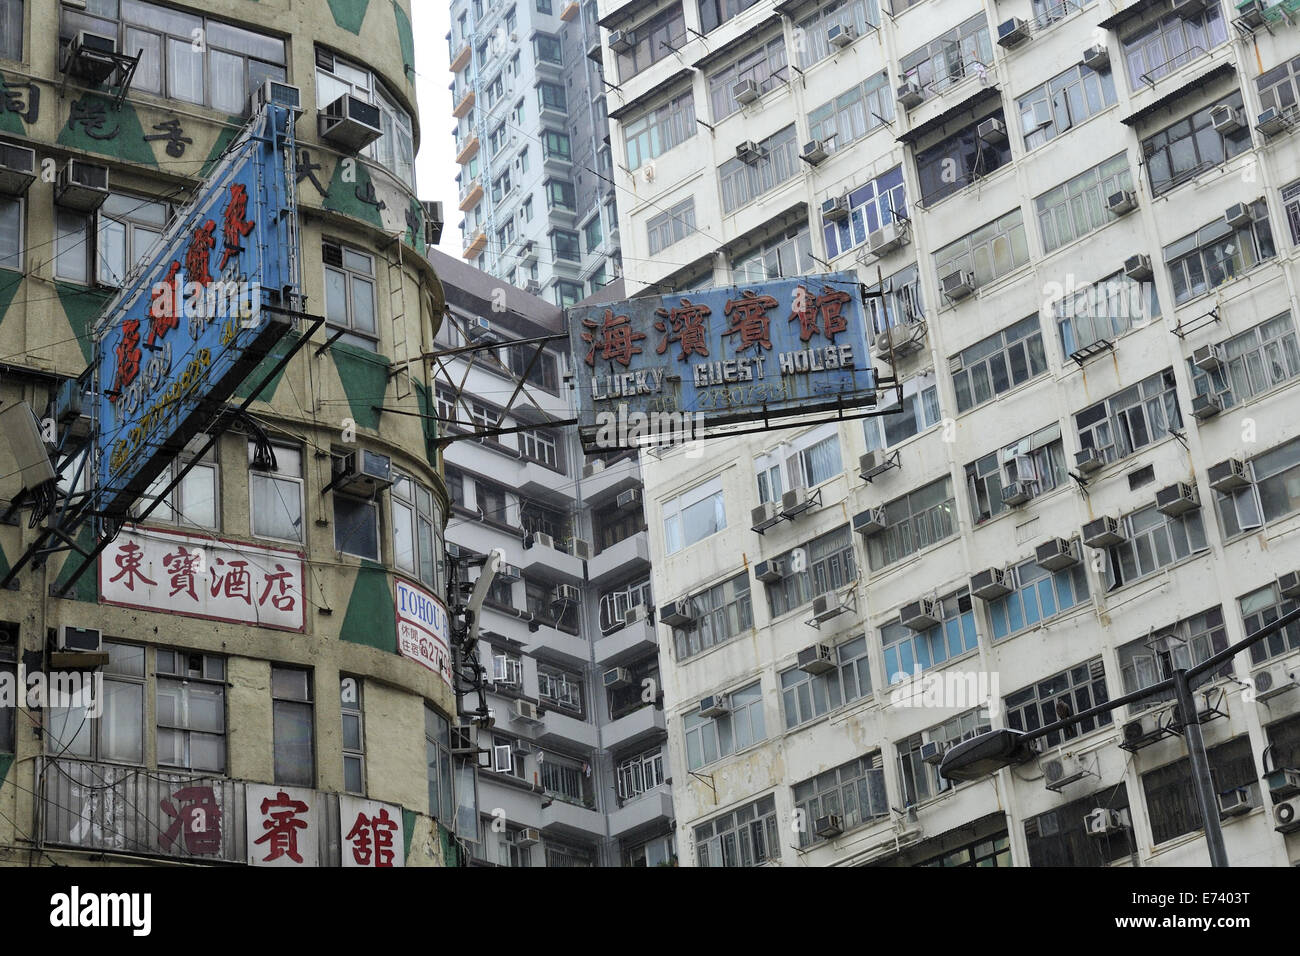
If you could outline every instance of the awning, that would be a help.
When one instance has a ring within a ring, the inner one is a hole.
[[[616,5],[603,17],[597,20],[598,26],[610,29],[615,24],[628,18],[637,8],[645,5],[643,0],[628,0],[628,2]]]
[[[684,67],[666,79],[639,96],[615,108],[608,111],[608,117],[621,122],[625,116],[643,108],[652,102],[663,97],[672,87],[681,81],[690,77],[693,71],[688,67]]]
[[[1223,77],[1235,74],[1235,67],[1230,63],[1224,62],[1210,70],[1187,81],[1146,106],[1120,119],[1122,123],[1133,126],[1142,121],[1161,109],[1171,106],[1180,100],[1195,93],[1201,92],[1206,85]]]
[[[994,85],[975,85],[954,105],[931,119],[899,135],[897,141],[910,145],[931,132],[941,128],[963,113],[973,112],[991,100],[1000,98],[999,88]]]
[[[1139,0],[1139,2],[1130,4],[1122,7],[1117,11],[1099,22],[1098,27],[1107,30],[1113,30],[1124,23],[1147,12],[1151,12],[1165,5],[1163,0]]]
[[[788,229],[798,223],[807,223],[808,209],[806,200],[802,198],[792,197],[790,204],[760,224],[748,230],[743,234],[732,239],[719,249],[730,258],[735,256],[739,251],[748,251],[761,245],[780,231]]]
[[[775,13],[732,41],[697,58],[692,64],[694,68],[702,70],[737,53],[741,50],[759,46],[771,39],[771,37],[758,38],[768,27],[774,27],[773,36],[779,33],[781,18]]]

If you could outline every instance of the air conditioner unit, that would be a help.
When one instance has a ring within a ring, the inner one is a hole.
[[[89,437],[93,429],[93,421],[91,413],[94,396],[85,390],[80,380],[70,379],[60,385],[53,403],[53,412],[60,434],[64,434],[77,443]]]
[[[1097,471],[1105,465],[1104,456],[1095,448],[1085,448],[1075,453],[1075,461],[1076,467],[1081,473],[1086,474]]]
[[[1109,516],[1103,516],[1087,523],[1083,526],[1082,539],[1084,544],[1090,548],[1099,549],[1119,544],[1126,540],[1121,530],[1119,522],[1116,518]]]
[[[1252,797],[1249,789],[1245,787],[1239,787],[1222,792],[1218,794],[1219,811],[1221,817],[1228,817],[1241,815],[1250,811],[1253,807]]]
[[[1008,569],[994,567],[979,572],[970,579],[970,590],[972,595],[986,601],[995,600],[1012,592],[1015,587],[1015,579],[1014,572]]]
[[[572,555],[580,560],[586,561],[591,559],[592,551],[591,543],[584,539],[576,538],[571,539],[571,551]]]
[[[553,537],[549,534],[542,532],[536,532],[531,535],[531,538],[525,540],[525,549],[533,547],[555,549],[555,543]]]
[[[760,93],[758,86],[753,79],[746,79],[733,84],[731,90],[733,99],[740,104],[749,104],[759,99]]]
[[[1008,48],[1012,48],[1029,39],[1030,33],[1028,24],[1020,18],[1014,17],[1001,23],[998,28],[998,36],[997,41],[999,45]]]
[[[1263,0],[1249,0],[1237,6],[1237,21],[1241,23],[1248,28],[1253,29],[1264,24],[1266,20],[1265,12],[1267,8]]]
[[[1090,773],[1088,761],[1082,756],[1070,754],[1054,754],[1039,758],[1039,767],[1043,774],[1045,787],[1049,790],[1058,792],[1065,787],[1082,779]]]
[[[1218,463],[1210,467],[1208,474],[1209,484],[1216,491],[1227,493],[1252,484],[1247,464],[1239,459],[1232,458]]]
[[[1225,364],[1226,358],[1222,346],[1215,344],[1207,344],[1194,350],[1192,357],[1192,364],[1200,370],[1208,372],[1220,369]]]
[[[1004,505],[1015,507],[1028,502],[1032,497],[1031,489],[1027,482],[1014,481],[1006,483],[1001,490],[1001,499]]]
[[[465,755],[475,753],[478,749],[476,743],[476,728],[472,725],[452,725],[450,729],[450,745],[453,755]]]
[[[516,739],[512,744],[512,748],[516,754],[521,756],[529,754],[533,752],[533,746],[529,741],[521,739]]]
[[[1140,281],[1150,278],[1153,274],[1150,257],[1145,254],[1136,254],[1126,259],[1124,269],[1125,276],[1136,281]]]
[[[845,604],[844,599],[836,591],[828,591],[815,597],[813,601],[813,618],[818,623],[823,623],[843,613],[848,609]]]
[[[854,531],[866,535],[871,535],[885,530],[889,526],[883,506],[866,510],[855,515],[852,522]]]
[[[847,219],[849,215],[849,203],[846,195],[842,195],[825,199],[821,205],[821,213],[823,220],[835,222]]]
[[[959,300],[970,296],[976,288],[975,274],[971,271],[958,271],[944,276],[941,281],[943,295],[952,300]]]
[[[520,830],[515,833],[513,842],[516,846],[525,847],[530,847],[539,844],[541,839],[541,834],[538,828],[528,827]]]
[[[842,48],[852,43],[856,37],[855,27],[851,24],[836,23],[827,27],[826,36],[830,45],[838,48]]]
[[[639,504],[640,500],[640,489],[632,488],[620,492],[616,497],[616,506],[620,508],[626,508]]]
[[[814,675],[825,673],[834,670],[836,666],[832,647],[822,643],[817,643],[798,652],[797,661],[798,668],[807,673]]]
[[[1091,836],[1109,836],[1123,829],[1122,817],[1119,811],[1111,810],[1107,808],[1095,808],[1085,816],[1085,832]]]
[[[1261,112],[1257,118],[1256,128],[1267,137],[1275,136],[1284,132],[1291,127],[1291,121],[1286,113],[1274,107],[1270,107]]]
[[[1192,413],[1195,418],[1202,421],[1216,416],[1223,411],[1223,401],[1219,394],[1212,392],[1203,392],[1192,397]]]
[[[1199,509],[1200,505],[1197,492],[1195,486],[1185,482],[1176,482],[1157,491],[1155,500],[1158,511],[1166,515],[1175,516],[1181,515],[1187,512]]]
[[[803,145],[800,155],[802,159],[813,165],[817,165],[828,157],[829,153],[825,147],[825,143],[821,140],[811,140]]]
[[[86,213],[93,212],[101,207],[109,196],[109,175],[107,167],[71,159],[58,169],[55,193],[56,205]]]
[[[30,148],[8,143],[0,142],[0,193],[8,195],[23,195],[35,180],[35,150]]]
[[[390,457],[365,450],[358,450],[334,458],[332,483],[333,490],[370,497],[392,484],[391,461]]]
[[[921,759],[924,763],[935,766],[940,764],[947,749],[946,743],[939,741],[929,741],[922,744],[920,752]]]
[[[914,81],[908,80],[898,86],[896,96],[898,103],[906,110],[910,110],[921,104],[925,98],[923,88]]]
[[[1300,796],[1274,805],[1273,812],[1276,831],[1285,834],[1300,829]]]
[[[751,526],[753,531],[761,533],[780,522],[782,518],[777,503],[773,501],[764,502],[752,509],[751,514]]]
[[[81,79],[92,85],[102,84],[109,79],[117,68],[116,53],[117,42],[115,37],[80,29],[69,47],[64,65],[64,71]]]
[[[767,583],[773,583],[783,580],[786,575],[786,560],[777,558],[759,562],[754,565],[754,575],[757,580]]]
[[[426,201],[421,203],[421,207],[424,221],[424,238],[427,246],[436,246],[440,242],[445,221],[444,207],[441,201]]]
[[[1101,72],[1109,67],[1110,62],[1108,49],[1105,45],[1097,44],[1085,50],[1082,59],[1083,65],[1096,72]]]
[[[906,227],[896,220],[882,226],[868,235],[868,244],[872,253],[878,255],[884,255],[901,247],[908,242],[908,232]]]
[[[636,40],[635,31],[611,31],[609,35],[608,42],[610,49],[617,53],[623,53],[632,49],[636,44]]]
[[[515,719],[535,722],[539,720],[536,704],[530,701],[524,700],[514,700],[513,715]]]
[[[1242,124],[1239,118],[1237,110],[1227,105],[1220,105],[1211,109],[1210,114],[1213,129],[1222,134],[1229,134],[1235,132],[1241,128]]]
[[[359,153],[382,136],[381,114],[379,108],[351,94],[345,94],[328,105],[319,119],[319,133],[321,138],[331,142],[352,153]]]
[[[568,605],[575,605],[581,602],[581,593],[578,587],[570,584],[559,584],[556,588],[551,601],[552,607]]]
[[[527,293],[535,296],[541,294],[541,284],[536,280],[530,279],[525,284],[525,290]]]
[[[682,598],[663,605],[659,610],[658,617],[661,622],[672,627],[685,627],[694,623],[694,617],[692,605],[688,599]]]
[[[1205,10],[1206,4],[1206,0],[1173,0],[1171,8],[1172,11],[1185,19],[1190,19],[1199,15]]]
[[[257,112],[266,105],[275,105],[288,110],[296,117],[301,116],[303,112],[301,90],[296,86],[278,81],[268,77],[257,88],[253,94],[253,112]]]
[[[782,496],[781,509],[782,516],[786,518],[794,518],[814,507],[814,502],[806,490],[801,488],[787,490]]]
[[[1300,598],[1300,572],[1293,571],[1282,574],[1277,578],[1277,582],[1281,596],[1285,599],[1293,599]]]
[[[602,679],[602,684],[605,689],[614,689],[626,687],[632,685],[633,679],[630,671],[624,667],[614,667],[603,672]]]
[[[87,628],[80,628],[69,625],[63,625],[56,631],[56,650],[63,652],[85,652],[96,653],[101,651],[102,645],[102,633],[99,629]]]
[[[1122,190],[1109,195],[1107,202],[1107,208],[1114,215],[1122,215],[1135,209],[1138,204],[1136,194],[1133,190]]]
[[[1285,665],[1278,664],[1263,668],[1251,675],[1255,698],[1256,702],[1269,700],[1295,688],[1297,683],[1292,674]]]
[[[741,161],[751,165],[757,162],[761,158],[762,152],[760,146],[753,140],[740,143],[736,148],[736,155]]]
[[[872,451],[861,455],[859,462],[859,472],[863,480],[870,480],[889,470],[892,466],[889,460],[879,451]]]
[[[699,703],[698,715],[702,717],[711,718],[725,715],[731,711],[725,695],[711,695],[701,699]]]
[[[1234,227],[1243,227],[1249,225],[1253,218],[1249,204],[1245,203],[1236,203],[1229,207],[1224,214],[1224,218],[1228,225]]]
[[[1264,781],[1274,802],[1285,799],[1300,793],[1300,771],[1289,768],[1279,768],[1264,774]]]
[[[496,576],[500,580],[510,583],[516,582],[520,580],[522,576],[522,572],[518,567],[508,563],[503,563],[499,565]]]
[[[496,341],[496,335],[491,322],[486,318],[479,316],[469,316],[466,321],[466,336],[471,343],[478,344]]]
[[[827,839],[840,835],[843,831],[843,821],[841,816],[837,814],[828,814],[828,815],[815,818],[814,831],[817,837]]]
[[[1006,143],[1008,138],[1004,122],[996,117],[991,117],[977,124],[976,134],[977,139],[983,142],[998,145]]]
[[[1053,572],[1071,567],[1079,563],[1079,558],[1075,551],[1073,542],[1062,538],[1053,538],[1037,546],[1035,550],[1035,562],[1039,567]]]
[[[631,625],[643,622],[650,622],[651,609],[644,604],[638,604],[630,607],[624,612],[623,619],[625,625]]]
[[[942,602],[937,599],[926,598],[903,607],[900,612],[900,621],[902,625],[916,632],[923,632],[939,624],[943,619],[943,609]]]
[[[1165,708],[1141,716],[1126,722],[1122,728],[1122,748],[1134,752],[1156,742],[1170,733],[1167,721],[1169,710]]]

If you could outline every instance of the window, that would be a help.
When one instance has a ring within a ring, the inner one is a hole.
[[[848,193],[849,217],[839,222],[826,222],[823,227],[828,258],[833,258],[865,243],[869,235],[886,225],[908,215],[901,165]]]
[[[176,523],[185,526],[219,531],[218,500],[218,468],[214,446],[188,472],[149,517],[150,522]],[[187,445],[184,451],[163,470],[132,508],[133,517],[138,517],[176,477],[193,458],[193,454],[207,439],[207,434],[199,434]]]
[[[1222,608],[1216,607],[1182,620],[1170,627],[1158,629],[1119,648],[1118,656],[1125,695],[1133,693],[1172,677],[1175,669],[1189,669],[1228,647]],[[1158,701],[1168,701],[1176,699],[1176,691],[1172,688],[1129,705],[1130,714],[1143,710]],[[1230,660],[1219,669],[1217,676],[1232,674],[1232,665]]]
[[[646,530],[647,526],[644,517],[644,509],[639,506],[620,508],[612,501],[607,507],[593,509],[592,517],[595,551],[598,554],[624,540]]]
[[[793,786],[793,800],[796,811],[802,813],[802,825],[799,829],[799,845],[804,847],[821,840],[813,831],[816,819],[830,815],[840,816],[842,828],[846,831],[867,822],[889,816],[889,809],[881,755],[876,751]]]
[[[1025,820],[1024,828],[1031,867],[1092,867],[1116,862],[1131,855],[1135,850],[1131,843],[1132,830],[1126,828],[1105,836],[1087,833],[1085,819],[1092,810],[1099,807],[1119,812],[1127,812],[1129,804],[1126,784],[1122,784],[1075,800]]]
[[[937,725],[896,744],[905,806],[911,806],[953,788],[953,783],[939,775],[937,765],[925,763],[921,758],[921,749],[925,742],[941,743],[947,748],[992,728],[987,711],[981,708],[958,715],[942,724]]]
[[[615,768],[618,795],[625,800],[635,797],[661,786],[665,780],[664,758],[661,746],[620,761]]]
[[[647,225],[649,254],[654,255],[684,238],[696,229],[694,201],[692,197],[649,219]]]
[[[1183,424],[1178,406],[1173,368],[1167,368],[1076,414],[1075,422],[1079,435],[1081,449],[1097,451],[1106,463],[1117,461],[1150,444],[1166,437],[1170,431],[1180,429]]]
[[[164,203],[151,202],[118,194],[110,194],[99,211],[96,252],[98,281],[102,284],[119,288],[126,276],[136,264],[143,260],[161,238],[168,219],[168,206]]]
[[[1204,55],[1227,39],[1227,28],[1218,0],[1213,0],[1202,13],[1189,15],[1181,11],[1166,14],[1121,40],[1130,91],[1140,90],[1145,83],[1154,87],[1156,81]]]
[[[1251,222],[1234,227],[1221,217],[1193,233],[1165,247],[1164,256],[1171,275],[1176,304],[1181,304],[1238,277],[1276,254],[1268,217],[1267,203],[1262,199],[1250,204]]]
[[[1246,634],[1250,635],[1300,607],[1294,599],[1283,599],[1275,582],[1271,582],[1264,587],[1241,597],[1238,602]],[[1252,667],[1300,648],[1300,623],[1293,623],[1287,627],[1254,644],[1250,649]]]
[[[945,477],[888,503],[884,506],[887,528],[867,537],[866,541],[870,567],[877,571],[919,550],[955,534],[958,527],[955,514],[955,502],[950,478]]]
[[[1044,373],[1047,367],[1038,315],[1034,315],[970,346],[948,361],[953,379],[959,413],[970,410]]]
[[[545,465],[556,470],[562,470],[560,466],[558,440],[556,433],[548,430],[537,429],[532,431],[522,432],[520,436],[520,446],[522,454],[525,458]]]
[[[109,655],[109,662],[101,669],[103,684],[97,691],[97,699],[86,706],[49,707],[47,748],[50,753],[104,761],[142,765],[144,761],[145,648],[104,640],[101,649]],[[91,716],[90,710],[97,705],[100,709],[100,716]]]
[[[573,183],[565,180],[549,179],[545,184],[548,208],[553,209],[558,208],[576,212],[576,197]]]
[[[702,28],[706,34],[756,4],[759,0],[699,0],[699,11]]]
[[[986,285],[1014,271],[1028,262],[1029,256],[1021,208],[1017,209],[980,228],[935,253],[934,258],[936,269],[940,279],[952,273],[974,271],[977,285]]]
[[[1244,109],[1241,91],[1235,92],[1141,141],[1153,196],[1158,196],[1195,177],[1205,170],[1221,164],[1251,148],[1250,123],[1243,123],[1239,130],[1224,135],[1213,128],[1211,114],[1217,106],[1229,106],[1240,114]]]
[[[927,630],[918,632],[898,621],[881,627],[886,673],[891,685],[920,674],[978,647],[971,597],[964,589],[941,599],[937,616],[941,618],[940,622]]]
[[[602,223],[598,213],[583,226],[584,241],[588,254],[594,254],[603,242]]]
[[[549,351],[544,351],[534,359],[536,352],[535,347],[514,345],[503,350],[501,354],[503,363],[507,365],[512,376],[525,379],[529,385],[537,386],[553,394],[559,394],[559,381],[558,360],[556,354]]]
[[[1226,366],[1206,372],[1189,362],[1194,394],[1212,393],[1219,396],[1225,408],[1232,407],[1295,377],[1300,374],[1300,353],[1294,324],[1289,313],[1284,313],[1221,343]]]
[[[565,133],[547,129],[543,131],[543,137],[542,141],[544,157],[548,159],[557,159],[563,161],[571,161],[571,138]]]
[[[550,15],[552,14],[552,0],[535,0],[535,7],[538,12],[543,14]]]
[[[864,418],[863,427],[868,451],[891,448],[938,423],[941,418],[937,387],[932,374],[917,376],[904,382],[902,411],[887,411],[895,405],[896,392],[891,393],[888,400],[882,404],[883,415]]]
[[[904,81],[913,81],[928,94],[941,92],[968,76],[982,76],[994,62],[986,15],[982,12],[902,58],[900,64]]]
[[[1196,795],[1191,782],[1193,778],[1188,757],[1143,775],[1142,780],[1152,832],[1152,842],[1156,845],[1202,828],[1201,815]],[[1261,803],[1256,765],[1249,738],[1244,735],[1206,750],[1214,790],[1219,793],[1239,787],[1250,789],[1254,806]]]
[[[556,258],[578,262],[581,257],[578,233],[570,231],[557,229],[552,232],[552,249]]]
[[[541,785],[549,796],[554,796],[565,802],[580,805],[586,804],[590,799],[590,791],[587,785],[582,762],[549,752],[539,755]]]
[[[964,468],[971,500],[972,518],[977,525],[1001,514],[1011,507],[1003,501],[1003,492],[1015,482],[1032,498],[1058,487],[1066,480],[1067,470],[1059,423],[1054,423],[1035,433],[981,458]]]
[[[1026,151],[1047,143],[1117,102],[1113,73],[1108,68],[1098,73],[1079,63],[1021,97],[1017,102]]]
[[[1179,516],[1162,515],[1152,504],[1124,517],[1122,521],[1122,531],[1126,539],[1123,543],[1106,548],[1106,582],[1109,591],[1142,579],[1166,567],[1208,548],[1200,510],[1193,510]]]
[[[502,174],[494,179],[491,188],[492,203],[499,203],[513,188],[513,184],[509,168],[507,168]]]
[[[159,766],[179,767],[197,771],[226,772],[225,685],[225,659],[219,656],[185,651],[158,649],[156,691],[157,752]]]
[[[631,49],[616,53],[615,60],[620,83],[628,80],[662,58],[669,56],[683,45],[687,38],[683,10],[680,4],[675,4],[637,26],[632,32],[635,42]]]
[[[539,33],[534,36],[533,41],[535,54],[538,61],[563,65],[562,45],[560,37],[543,33]]]
[[[599,607],[599,625],[602,633],[608,633],[622,628],[625,624],[625,617],[629,609],[636,606],[653,607],[653,600],[649,577],[640,580],[607,592],[601,595]]]
[[[696,132],[696,124],[693,94],[688,90],[663,104],[621,124],[626,146],[627,168],[633,172],[642,165],[694,136]]]
[[[1103,661],[1099,657],[1050,677],[1005,698],[1007,726],[1024,732],[1032,732],[1057,721],[1061,713],[1077,714],[1108,701]],[[1104,713],[1087,719],[1079,724],[1048,734],[1045,740],[1047,747],[1052,748],[1113,722],[1113,713]]]
[[[1050,252],[1109,223],[1113,218],[1106,206],[1107,198],[1114,193],[1131,189],[1133,184],[1126,153],[1120,153],[1072,178],[1061,185],[1038,197],[1035,201],[1040,228],[1042,232],[1045,252]]]
[[[762,282],[768,279],[806,275],[815,272],[811,235],[808,225],[804,223],[733,256],[729,262],[733,283]]]
[[[456,816],[450,745],[450,726],[448,720],[426,703],[424,710],[426,750],[426,772],[428,788],[428,814],[441,822],[446,826],[453,827]]]
[[[388,92],[381,81],[366,68],[350,63],[323,50],[317,49],[317,105],[323,109],[344,94],[350,94],[378,108],[380,113],[382,135],[377,141],[364,149],[362,155],[377,162],[409,187],[414,188],[414,141],[411,117]]]
[[[916,864],[919,867],[979,868],[990,867],[1006,868],[1013,866],[1007,832],[1003,830],[990,838],[975,841]]]
[[[789,180],[799,171],[797,132],[793,124],[757,144],[759,157],[750,163],[738,157],[726,161],[719,169],[724,213],[728,214]]]
[[[250,441],[248,454],[250,464],[249,479],[251,506],[251,532],[254,536],[299,542],[303,541],[302,454],[300,449],[274,445],[274,457],[268,469],[260,468],[256,456],[256,444]]]
[[[335,544],[337,551],[375,561],[379,561],[379,517],[377,501],[361,499],[335,491],[333,495]]]
[[[0,269],[22,272],[23,232],[23,200],[0,195]]]
[[[788,570],[781,582],[765,585],[771,616],[775,618],[801,607],[823,593],[840,590],[856,580],[857,574],[851,528],[847,524],[779,557]],[[795,550],[805,552],[806,570],[793,572]]]
[[[863,636],[836,647],[837,668],[814,676],[795,666],[779,674],[786,730],[791,729],[856,700],[870,696],[872,692],[869,669],[867,637]]]
[[[852,26],[858,36],[862,36],[870,29],[875,29],[880,23],[880,13],[875,0],[833,0],[823,5],[813,14],[798,22],[795,30],[796,48],[799,52],[799,65],[804,70],[830,56],[834,50],[826,36],[828,28],[834,25]]]
[[[22,60],[23,34],[23,0],[0,0],[0,58],[18,61]]]
[[[760,502],[774,501],[779,502],[785,489],[812,488],[842,473],[843,469],[838,429],[834,422],[813,429],[774,451],[762,455],[754,459]]]
[[[1079,289],[1070,289],[1058,298],[1049,299],[1052,313],[1055,317],[1064,353],[1068,358],[1100,341],[1112,342],[1131,328],[1138,327],[1161,314],[1155,283],[1151,282],[1138,282],[1120,272]]]
[[[499,73],[491,82],[487,84],[487,96],[489,108],[493,107],[501,99],[505,92],[504,79]]]
[[[706,718],[693,711],[683,715],[683,726],[689,769],[694,770],[745,749],[765,738],[761,684],[757,681],[728,695],[729,713],[718,717]]]
[[[584,295],[582,283],[559,279],[555,279],[555,287],[557,304],[562,308],[572,308]],[[577,262],[578,256],[576,249],[577,238],[575,234],[570,234],[574,237],[572,247],[573,251],[572,259]]]
[[[1284,204],[1284,210],[1292,244],[1300,247],[1300,180],[1285,187],[1282,191],[1281,198]],[[0,263],[3,263],[3,255],[0,253]]]
[[[313,712],[310,671],[271,665],[271,691],[273,716],[274,783],[310,787],[315,786]]]
[[[996,641],[1035,626],[1088,600],[1089,590],[1084,562],[1053,572],[1041,567],[1032,559],[1014,566],[1013,592],[986,603],[990,623],[992,639]]]
[[[366,791],[365,782],[365,746],[362,689],[362,680],[356,677],[340,676],[340,698],[342,729],[342,752],[344,776],[344,790],[349,793],[364,795]]]
[[[546,82],[541,82],[537,85],[539,105],[540,110],[551,110],[563,113],[567,113],[567,99],[564,87],[557,84]]]
[[[551,706],[571,713],[583,720],[584,710],[584,680],[580,674],[564,671],[557,668],[539,663],[538,669],[539,699]]]
[[[450,467],[446,468],[446,480],[449,496],[453,507],[466,508],[465,487],[465,476],[456,469]]]
[[[1255,457],[1250,463],[1253,484],[1228,494],[1216,493],[1216,500],[1225,536],[1230,538],[1291,514],[1300,509],[1300,485],[1296,484],[1300,476],[1300,438],[1276,447]]]
[[[675,866],[677,858],[674,835],[668,834],[623,850],[624,867],[650,867]]]
[[[666,553],[673,554],[726,528],[726,518],[721,476],[708,481],[663,503],[663,521]]]
[[[322,253],[325,266],[325,308],[327,323],[358,334],[344,337],[347,341],[374,350],[377,336],[375,294],[375,272],[374,259],[371,255],[346,246],[327,242],[323,244]]]
[[[494,156],[503,148],[507,140],[507,130],[505,122],[500,124],[489,133],[489,155]]]
[[[677,661],[684,661],[710,648],[726,642],[753,626],[752,603],[748,572],[742,572],[693,596],[691,600],[693,620],[689,626],[673,628],[673,638]]]
[[[91,217],[83,213],[55,206],[54,273],[56,278],[86,285],[90,280],[90,265],[92,245],[90,230]]]
[[[780,858],[779,822],[776,811],[774,796],[769,795],[696,827],[694,837],[697,865],[701,867],[749,867]]]
[[[630,673],[630,681],[626,686],[608,689],[605,693],[610,720],[617,720],[626,715],[650,706],[662,707],[662,693],[657,693],[653,698],[647,694],[647,690],[661,686],[657,655],[652,655],[639,661],[625,665]]]
[[[522,685],[523,675],[522,660],[518,654],[494,649],[492,661],[491,679],[494,685],[501,685],[512,688],[519,689]]]
[[[755,84],[761,95],[788,81],[788,75],[784,36],[778,35],[765,44],[712,73],[707,77],[712,116],[715,123],[740,110],[742,105],[733,95],[734,85],[748,79]]]

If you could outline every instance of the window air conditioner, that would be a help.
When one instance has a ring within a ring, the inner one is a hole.
[[[341,492],[369,497],[392,484],[391,469],[391,459],[387,456],[364,450],[358,450],[334,458],[332,481],[333,489]]]
[[[801,671],[814,675],[825,673],[835,669],[834,653],[831,646],[821,643],[817,643],[798,652],[797,665]]]
[[[1062,538],[1053,538],[1036,547],[1035,554],[1035,561],[1040,567],[1050,571],[1057,571],[1076,565],[1079,561],[1072,542]]]
[[[345,94],[328,105],[319,119],[319,136],[351,153],[358,153],[382,137],[381,113],[378,107],[350,94]]]

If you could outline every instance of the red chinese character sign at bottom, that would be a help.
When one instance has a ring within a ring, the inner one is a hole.
[[[342,835],[341,866],[349,868],[387,868],[404,866],[404,831],[401,807],[340,794],[339,799],[340,831]]]
[[[171,823],[159,838],[160,848],[165,852],[180,854],[183,846],[183,852],[194,855],[218,855],[222,848],[222,810],[213,786],[207,785],[181,786],[160,801],[160,808]]]
[[[318,805],[321,795],[315,791],[303,788],[268,786],[249,784],[246,790],[246,807],[248,862],[252,865],[288,867],[301,866],[314,867],[319,865],[319,845],[323,828]]]

